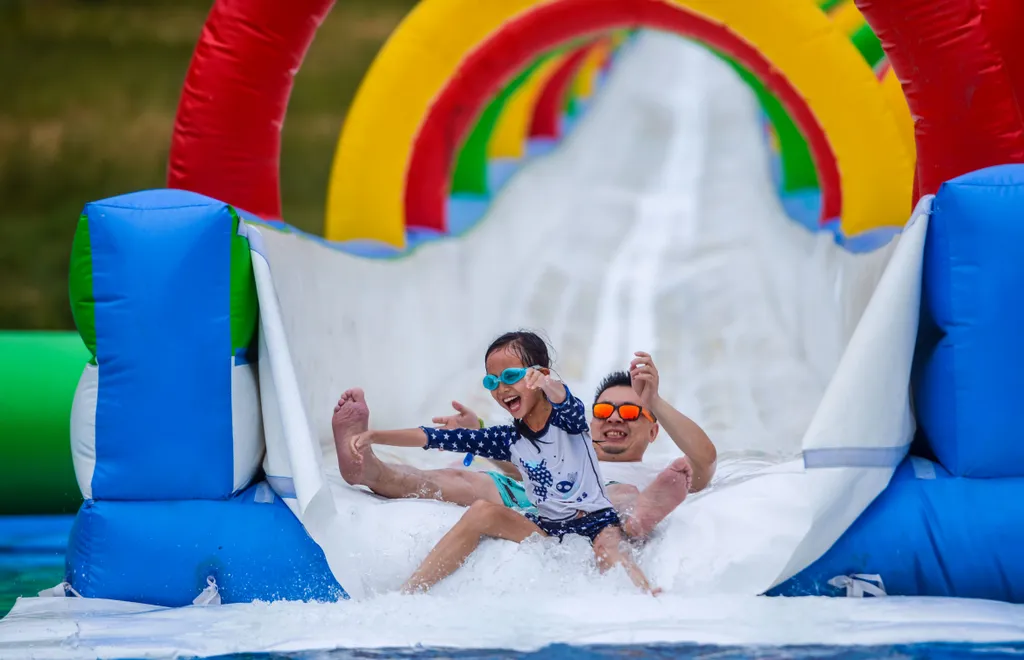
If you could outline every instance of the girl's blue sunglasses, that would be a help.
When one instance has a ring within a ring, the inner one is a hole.
[[[501,382],[510,385],[518,383],[525,375],[530,368],[507,368],[501,372],[500,376],[496,376],[492,374],[487,374],[483,379],[483,386],[488,390],[492,391],[497,389]],[[530,367],[535,369],[540,367]]]

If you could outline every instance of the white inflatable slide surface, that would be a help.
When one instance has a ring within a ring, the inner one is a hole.
[[[558,353],[558,371],[577,391],[587,393],[611,370],[625,368],[634,350],[651,350],[664,375],[663,390],[678,406],[704,424],[725,454],[722,479],[708,494],[682,507],[644,552],[653,580],[667,588],[758,595],[822,555],[885,486],[913,434],[907,387],[916,328],[925,213],[914,219],[901,239],[875,254],[853,256],[783,218],[769,182],[755,110],[748,93],[707,54],[670,37],[651,37],[630,50],[598,103],[561,151],[515,178],[485,223],[463,240],[433,243],[394,263],[355,259],[292,235],[250,228],[262,314],[261,393],[267,427],[267,474],[326,553],[337,578],[354,598],[395,590],[461,512],[453,506],[424,502],[386,502],[339,479],[329,419],[339,392],[356,385],[366,390],[375,427],[415,427],[446,411],[453,396],[492,415],[497,411],[480,385],[484,347],[499,332],[524,326],[544,330]],[[457,464],[462,456],[417,450],[378,450],[385,458],[424,467]],[[730,461],[748,459],[756,451],[767,465],[741,483],[729,484]],[[449,590],[490,569],[483,559],[444,586]],[[671,459],[675,447],[664,437],[651,463]]]

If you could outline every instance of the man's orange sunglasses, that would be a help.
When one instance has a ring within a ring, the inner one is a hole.
[[[642,415],[652,422],[656,422],[655,416],[639,405],[629,403],[619,404],[615,404],[607,402],[596,402],[592,408],[593,416],[598,419],[609,419],[613,413],[617,411],[621,419],[625,421],[635,421]]]

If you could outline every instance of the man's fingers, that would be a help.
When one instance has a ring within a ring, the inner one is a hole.
[[[645,364],[653,366],[654,362],[652,356],[646,352],[638,351],[633,354],[636,356],[631,362],[631,367],[640,364]]]

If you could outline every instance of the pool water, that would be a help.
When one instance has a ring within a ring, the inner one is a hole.
[[[8,613],[19,596],[35,596],[41,590],[55,586],[64,580],[66,542],[74,519],[71,515],[53,516],[10,516],[0,517],[0,618]]]
[[[926,644],[849,647],[820,646],[764,647],[674,644],[668,645],[586,646],[552,645],[533,652],[523,653],[505,650],[407,649],[342,650],[324,652],[283,654],[237,654],[217,657],[223,660],[307,660],[404,659],[487,660],[495,659],[514,660],[654,660],[673,658],[719,660],[734,660],[755,658],[797,660],[828,658],[848,660],[929,658],[941,660],[956,658],[1024,658],[1024,643],[1008,645],[956,644]]]
[[[727,660],[745,658],[774,658],[800,660],[814,658],[836,658],[846,660],[925,658],[1024,658],[1024,641],[1010,644],[938,643],[873,646],[735,646],[692,644],[602,645],[582,646],[555,644],[530,652],[501,649],[454,649],[418,647],[295,652],[291,653],[242,653],[214,657],[224,660],[336,660],[397,658],[469,660],[511,659],[594,660],[685,658]],[[74,516],[54,516],[32,517],[0,517],[0,617],[7,614],[19,596],[35,596],[40,590],[55,586],[63,580],[66,541]]]

